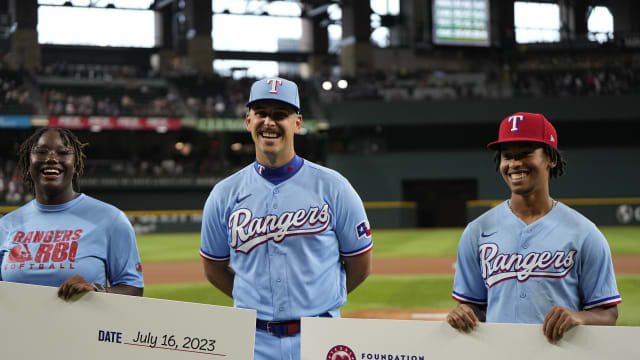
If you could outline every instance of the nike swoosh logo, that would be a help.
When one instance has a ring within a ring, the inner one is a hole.
[[[482,237],[489,237],[497,233],[497,231],[489,234],[485,234],[483,231],[481,234]]]
[[[240,197],[237,198],[236,203],[239,203],[243,201],[248,198],[248,197],[252,195],[253,194],[250,194]]]

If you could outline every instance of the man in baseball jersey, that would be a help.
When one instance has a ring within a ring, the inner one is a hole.
[[[554,127],[542,114],[517,113],[504,119],[500,126],[498,139],[487,146],[496,151],[495,160],[496,166],[511,191],[511,197],[471,222],[462,234],[458,249],[457,263],[452,296],[460,304],[448,314],[447,321],[452,327],[466,331],[475,328],[479,321],[506,323],[542,324],[542,332],[549,342],[556,343],[574,325],[615,325],[618,315],[617,305],[621,300],[617,287],[608,243],[596,226],[581,214],[552,198],[549,193],[549,178],[562,175],[566,164],[557,149],[558,137]]]
[[[371,268],[371,233],[362,201],[346,179],[336,172],[303,159],[295,154],[294,135],[300,131],[302,125],[297,84],[282,78],[257,80],[251,87],[246,124],[255,144],[256,161],[216,185],[206,202],[203,216],[201,250],[206,277],[214,286],[233,298],[235,307],[257,309],[255,359],[296,360],[300,358],[300,317],[340,317],[339,308],[346,303],[346,295],[367,278]]]

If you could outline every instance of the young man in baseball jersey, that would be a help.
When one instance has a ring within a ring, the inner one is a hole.
[[[550,343],[556,343],[574,325],[615,325],[618,315],[617,305],[621,300],[617,287],[608,243],[596,226],[581,214],[552,198],[549,193],[549,178],[563,175],[565,163],[557,149],[558,137],[553,125],[541,114],[517,113],[503,120],[500,126],[498,140],[487,145],[496,152],[496,167],[511,190],[511,198],[483,214],[466,227],[459,244],[453,292],[453,298],[459,302],[458,306],[448,314],[447,321],[452,327],[466,331],[475,328],[479,321],[506,323],[542,324],[542,331]]]
[[[294,153],[294,135],[300,131],[302,125],[297,84],[281,78],[258,80],[252,85],[246,118],[246,125],[255,143],[256,161],[215,185],[204,207],[200,253],[203,258],[205,274],[212,284],[234,299],[234,307],[257,309],[255,359],[296,360],[300,358],[300,318],[306,316],[339,317],[339,308],[345,304],[347,294],[366,279],[371,269],[371,233],[362,201],[346,179],[336,172],[303,159]]]

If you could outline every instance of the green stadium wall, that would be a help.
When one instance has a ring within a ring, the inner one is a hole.
[[[404,198],[402,182],[416,180],[453,180],[468,179],[475,180],[477,185],[477,198],[467,200],[502,200],[509,197],[509,191],[500,175],[495,170],[491,151],[480,149],[476,151],[453,151],[367,155],[331,155],[328,159],[328,166],[342,173],[352,184],[364,201],[379,201],[412,200]],[[581,198],[632,198],[626,202],[608,203],[572,206],[600,225],[613,225],[622,223],[616,215],[620,205],[627,205],[639,215],[630,219],[626,224],[640,225],[640,203],[633,199],[640,197],[640,147],[581,149],[576,148],[562,151],[568,164],[565,176],[551,180],[550,190],[553,197],[562,199]],[[404,227],[412,221],[402,217],[416,215],[407,212],[400,214],[398,209],[385,209],[383,227]],[[467,209],[467,221],[470,221],[490,207],[486,206]],[[371,221],[373,227],[377,227],[375,215]],[[394,219],[399,219],[397,223],[392,223]]]
[[[630,95],[626,96],[608,96],[572,97],[568,96],[544,97],[528,97],[505,99],[461,99],[430,101],[356,101],[331,104],[324,109],[332,127],[351,126],[442,124],[470,124],[487,123],[496,124],[508,115],[516,112],[525,111],[541,113],[550,119],[554,125],[558,122],[573,122],[577,124],[593,121],[603,121],[603,126],[606,126],[606,121],[636,121],[638,117],[637,106],[640,101],[640,96]]]

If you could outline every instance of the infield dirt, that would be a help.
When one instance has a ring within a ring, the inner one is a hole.
[[[453,274],[455,271],[455,265],[456,259],[453,257],[434,257],[430,258],[384,258],[374,259],[373,266],[373,274],[393,275],[424,274]],[[185,262],[143,263],[145,284],[153,284],[207,281],[204,276],[202,263],[198,261]],[[613,259],[616,274],[640,274],[640,256],[614,256]]]

